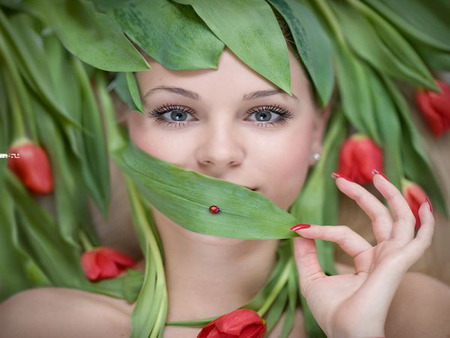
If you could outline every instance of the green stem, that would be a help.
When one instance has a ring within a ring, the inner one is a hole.
[[[292,268],[292,265],[294,261],[294,260],[291,256],[287,262],[285,267],[281,273],[279,278],[277,282],[274,286],[270,293],[261,307],[257,312],[261,317],[266,313],[277,297],[287,282]]]
[[[148,223],[145,213],[144,206],[134,183],[125,175],[125,180],[128,190],[132,207],[137,233],[140,238],[144,238],[145,247],[150,249],[150,253],[146,249],[146,274],[144,282],[144,288],[148,277],[147,273],[153,265],[156,270],[156,278],[157,280],[153,294],[157,294],[162,298],[158,304],[152,304],[152,306],[158,307],[158,310],[153,328],[150,337],[157,337],[161,335],[163,326],[164,327],[167,315],[168,299],[166,284],[165,273],[163,263],[163,258],[159,248],[155,234],[152,232],[151,227]],[[133,313],[134,316],[137,308],[142,308],[142,302],[146,300],[141,298],[140,297]],[[150,304],[144,304],[145,308],[144,312],[149,313],[148,309],[145,307]],[[142,325],[142,320],[138,322]]]
[[[81,243],[85,251],[90,251],[94,249],[94,247],[93,245],[87,236],[83,231],[80,231],[79,236]]]

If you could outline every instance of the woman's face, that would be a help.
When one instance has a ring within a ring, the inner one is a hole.
[[[246,66],[229,51],[225,50],[221,56],[217,70],[170,71],[154,61],[150,61],[152,69],[138,74],[137,78],[146,115],[131,111],[128,122],[131,137],[138,147],[150,154],[180,167],[250,188],[268,197],[277,205],[285,210],[292,204],[303,184],[313,153],[320,151],[320,141],[323,122],[312,97],[308,82],[298,61],[291,54],[292,97],[283,92]]]

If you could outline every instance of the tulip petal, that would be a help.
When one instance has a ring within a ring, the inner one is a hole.
[[[82,255],[81,260],[81,264],[84,272],[88,279],[93,280],[97,280],[101,273],[101,271],[97,264],[97,258],[96,260],[97,252],[93,251],[90,252],[86,252]]]

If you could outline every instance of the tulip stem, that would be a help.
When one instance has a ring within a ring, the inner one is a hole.
[[[83,231],[82,232],[81,230],[79,235],[81,243],[85,251],[89,251],[94,249],[94,247],[93,245],[87,236]]]
[[[287,282],[291,271],[292,270],[294,261],[292,257],[287,261],[286,265],[281,273],[279,278],[277,282],[274,286],[270,293],[263,304],[257,312],[261,318],[266,313],[272,304]]]

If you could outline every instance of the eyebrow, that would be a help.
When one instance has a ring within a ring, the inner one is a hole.
[[[146,93],[143,97],[144,98],[145,98],[153,93],[157,91],[162,90],[181,95],[195,100],[199,100],[201,99],[200,95],[192,91],[184,89],[179,87],[163,86],[160,86],[153,88]]]
[[[192,91],[178,87],[166,86],[160,86],[153,88],[146,93],[143,97],[143,99],[155,92],[161,90],[167,91],[173,93],[187,97],[196,100],[201,100],[200,95]],[[299,100],[294,94],[290,95],[283,91],[278,89],[273,90],[263,90],[252,92],[248,94],[243,95],[243,100],[248,100],[275,95],[287,95],[294,98],[294,99]]]
[[[243,97],[244,100],[248,100],[275,95],[281,94],[282,95],[289,95],[287,96],[292,97],[297,100],[299,99],[294,95],[295,94],[290,95],[283,91],[278,89],[274,89],[276,90],[265,90],[257,91],[247,94],[246,93]]]

